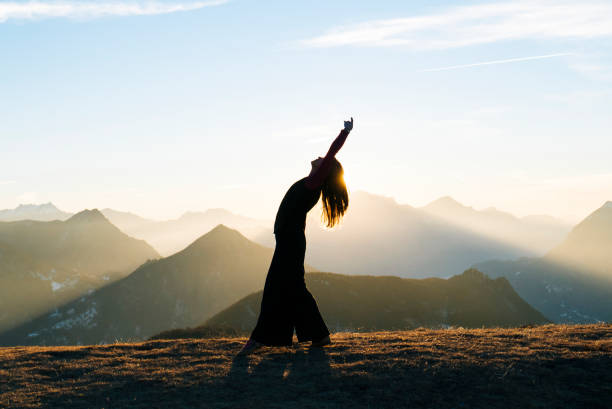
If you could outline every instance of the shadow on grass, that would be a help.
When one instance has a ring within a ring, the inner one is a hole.
[[[466,355],[463,350],[414,346],[401,350],[379,343],[376,347],[363,343],[350,347],[339,343],[324,349],[286,348],[265,348],[249,356],[233,356],[238,347],[238,343],[224,344],[220,342],[217,348],[201,349],[202,343],[179,345],[174,360],[165,352],[142,356],[140,352],[111,355],[107,360],[94,363],[71,352],[37,354],[24,374],[36,380],[37,384],[28,384],[29,394],[39,394],[29,407],[112,408],[188,407],[193,408],[324,408],[349,407],[353,409],[409,407],[414,408],[502,408],[513,407],[540,408],[544,407],[607,408],[608,397],[612,395],[612,359],[608,353],[585,350],[579,355],[565,347],[561,352],[546,351],[536,354],[533,349],[520,355],[515,349],[497,350],[493,355],[487,351]],[[17,390],[9,385],[0,383],[0,391]],[[14,373],[20,367],[11,365],[6,373]],[[181,361],[183,355],[191,358]]]
[[[212,377],[192,372],[190,378],[185,375],[163,379],[147,380],[129,374],[109,372],[103,376],[98,375],[95,379],[87,376],[85,368],[79,368],[79,375],[85,375],[83,379],[74,378],[66,368],[50,374],[57,381],[71,381],[71,388],[59,388],[46,394],[39,402],[45,408],[91,408],[198,407],[212,408],[223,407],[289,407],[297,401],[302,402],[296,407],[309,407],[318,394],[334,387],[329,354],[323,349],[307,349],[275,348],[268,351],[264,350],[259,354],[234,357],[226,374]]]
[[[237,355],[233,360],[230,370],[225,380],[226,383],[237,385],[247,382],[253,383],[254,378],[259,386],[262,379],[271,382],[277,381],[279,385],[303,378],[309,378],[309,383],[315,380],[319,382],[329,381],[331,377],[330,359],[326,351],[320,348],[312,348],[304,350],[288,351],[266,353],[260,357]]]

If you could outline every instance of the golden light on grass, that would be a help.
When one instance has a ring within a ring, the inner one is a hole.
[[[552,325],[506,329],[456,329],[440,330],[420,329],[409,331],[332,334],[332,346],[312,350],[306,346],[265,348],[248,357],[235,357],[247,338],[224,338],[185,340],[160,340],[141,343],[75,347],[22,347],[0,348],[0,407],[38,408],[43,407],[281,407],[416,407],[604,407],[602,398],[611,394],[612,325]]]

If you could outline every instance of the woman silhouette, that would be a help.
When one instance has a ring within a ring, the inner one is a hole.
[[[348,194],[343,177],[343,168],[335,158],[353,127],[353,117],[350,121],[344,121],[344,128],[333,142],[328,152],[324,158],[319,157],[311,162],[312,169],[308,177],[301,179],[293,184],[286,193],[278,209],[274,226],[276,245],[272,261],[266,278],[258,321],[248,341],[241,350],[242,354],[249,353],[262,346],[292,346],[294,327],[299,342],[312,341],[312,346],[323,346],[330,343],[329,332],[318,309],[316,302],[306,287],[304,277],[304,259],[306,246],[305,233],[306,216],[322,196],[323,218],[328,227],[332,227],[340,221],[348,206]]]

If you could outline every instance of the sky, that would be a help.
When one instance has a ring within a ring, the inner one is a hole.
[[[159,219],[174,218],[186,211],[222,207],[247,216],[272,219],[285,191],[294,181],[309,174],[311,160],[324,154],[348,117],[355,117],[355,127],[339,155],[350,191],[362,190],[394,198],[399,202],[418,207],[445,195],[478,209],[493,207],[519,215],[546,214],[576,222],[612,198],[612,1],[333,1],[298,2],[249,0],[187,1],[0,1],[0,209],[50,201],[66,211],[109,207]]]

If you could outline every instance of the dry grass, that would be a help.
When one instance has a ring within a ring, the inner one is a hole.
[[[234,358],[246,338],[223,338],[200,340],[153,341],[142,343],[78,347],[26,347],[0,348],[0,407],[41,408],[207,407],[325,408],[338,407],[363,408],[401,407],[422,408],[528,408],[561,407],[608,408],[612,406],[612,324],[567,326],[550,325],[531,328],[466,330],[460,329],[365,333],[340,333],[332,335],[333,345],[322,349],[310,349],[303,345],[287,348],[267,348],[249,357]]]

